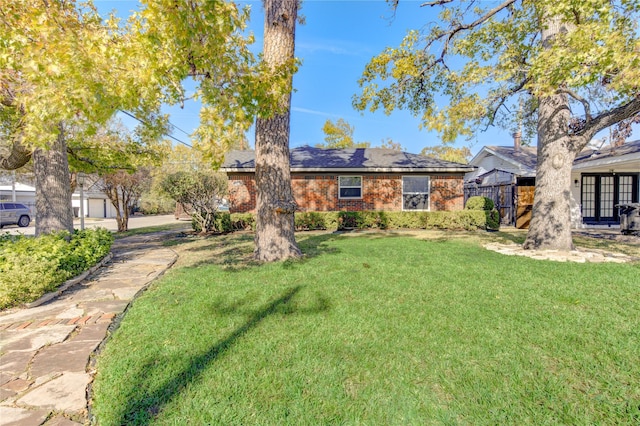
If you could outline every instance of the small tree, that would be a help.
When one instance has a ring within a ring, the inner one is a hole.
[[[108,197],[111,203],[116,208],[116,217],[118,232],[123,232],[128,230],[128,221],[131,210],[135,207],[143,191],[149,188],[151,180],[149,170],[145,168],[140,168],[136,172],[132,173],[122,170],[112,173],[105,174],[101,176],[101,180],[98,186]]]
[[[162,190],[183,207],[184,211],[191,215],[193,221],[194,229],[202,233],[220,230],[216,228],[216,219],[220,202],[226,194],[227,184],[227,179],[225,175],[208,171],[179,171],[166,176],[161,183]]]
[[[316,144],[316,147],[321,148],[333,148],[337,149],[350,148],[366,148],[371,145],[367,142],[360,142],[356,143],[353,138],[354,127],[345,120],[341,118],[335,123],[328,119],[324,124],[322,129],[325,135],[325,143]]]
[[[420,154],[429,157],[442,160],[460,163],[467,164],[471,156],[471,152],[468,147],[457,148],[446,145],[439,145],[437,146],[430,146],[423,148]]]
[[[383,148],[392,150],[397,151],[403,151],[406,149],[400,144],[402,143],[397,142],[390,138],[385,139],[381,140],[380,148]]]

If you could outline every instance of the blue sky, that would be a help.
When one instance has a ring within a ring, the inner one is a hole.
[[[381,112],[375,113],[355,111],[352,106],[352,96],[359,92],[357,82],[369,60],[385,48],[398,46],[408,30],[419,29],[435,19],[434,10],[427,7],[420,7],[421,1],[402,0],[394,16],[385,0],[304,0],[301,11],[307,23],[297,26],[296,43],[296,55],[303,63],[294,78],[295,91],[292,96],[290,147],[313,145],[324,142],[323,125],[328,118],[334,122],[341,118],[347,121],[354,129],[354,141],[359,142],[369,141],[373,147],[389,138],[401,144],[407,152],[419,153],[425,146],[440,145],[440,139],[436,133],[419,129],[419,120],[406,111],[394,111],[389,117]],[[455,146],[469,146],[473,155],[485,145],[507,145],[513,143],[509,131],[493,128],[470,141],[462,139]],[[183,108],[167,108],[172,124],[189,134],[198,126],[198,105],[193,103]],[[261,50],[263,26],[262,0],[242,1],[242,4],[251,4],[251,29],[256,37],[256,51]],[[116,9],[122,17],[139,7],[136,0],[93,0],[100,11],[105,12]],[[189,143],[189,137],[177,129],[173,136]],[[251,133],[248,139],[253,146],[254,138]]]

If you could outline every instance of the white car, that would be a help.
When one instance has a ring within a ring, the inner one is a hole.
[[[28,207],[20,203],[4,202],[0,202],[0,228],[6,225],[11,225],[16,224],[20,227],[27,227],[31,221],[31,213]]]

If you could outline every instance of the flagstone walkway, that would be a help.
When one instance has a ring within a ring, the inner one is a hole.
[[[94,374],[92,360],[94,353],[112,330],[133,299],[153,281],[173,265],[177,258],[175,251],[161,245],[163,240],[179,231],[164,231],[151,234],[123,238],[115,241],[112,249],[113,257],[94,273],[56,297],[37,306],[0,312],[0,426],[65,426],[89,424],[88,395]]]

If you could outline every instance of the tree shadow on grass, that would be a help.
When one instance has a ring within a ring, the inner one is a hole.
[[[185,267],[192,268],[213,265],[221,267],[226,272],[237,272],[259,266],[263,263],[256,261],[253,257],[253,237],[249,235],[244,235],[239,238],[207,237],[211,239],[210,243],[187,249],[186,252],[194,254],[200,254],[202,258]],[[302,258],[288,260],[283,263],[286,268],[315,257],[327,254],[339,253],[338,249],[329,245],[330,241],[336,240],[340,235],[329,233],[306,235],[298,233],[296,237],[303,254]]]
[[[247,321],[228,336],[218,342],[205,352],[189,360],[186,367],[153,391],[130,399],[128,404],[123,410],[119,424],[126,425],[147,425],[175,398],[190,384],[199,381],[203,373],[210,365],[223,356],[232,348],[240,338],[254,329],[266,318],[273,315],[288,315],[298,313],[309,314],[329,309],[328,300],[322,299],[312,308],[302,309],[303,312],[298,312],[298,308],[292,300],[301,290],[303,286],[297,286],[289,289],[281,296],[258,310],[250,312]],[[146,372],[154,369],[155,361],[141,367],[140,371]],[[235,312],[241,307],[236,304],[225,308],[230,313]],[[139,382],[134,384],[138,388],[144,385]],[[222,308],[217,306],[218,311]]]

